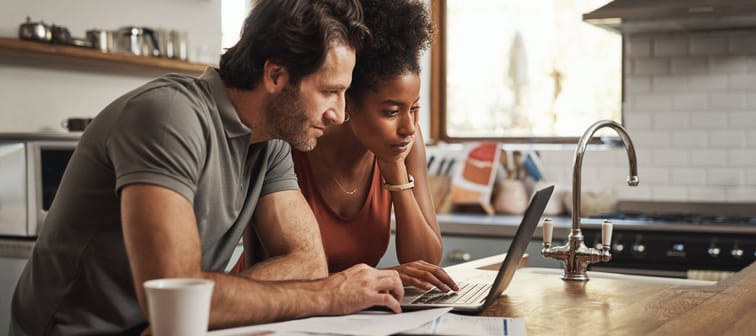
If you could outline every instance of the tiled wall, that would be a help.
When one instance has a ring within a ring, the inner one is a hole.
[[[624,111],[625,125],[637,148],[641,185],[636,188],[627,187],[623,182],[627,175],[627,160],[624,150],[592,151],[586,155],[583,164],[583,190],[613,189],[619,199],[646,200],[752,202],[756,201],[756,30],[736,32],[660,34],[625,37],[625,94]],[[573,152],[542,151],[543,160],[550,178],[565,188],[570,188]]]

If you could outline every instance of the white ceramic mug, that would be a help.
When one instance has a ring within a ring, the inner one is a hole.
[[[144,282],[149,312],[149,317],[152,336],[198,336],[207,334],[212,292],[214,284],[211,280],[187,278],[167,278],[151,280]]]

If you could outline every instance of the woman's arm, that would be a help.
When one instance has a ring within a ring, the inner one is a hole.
[[[391,163],[378,161],[384,178],[390,184],[403,184],[408,182],[408,174],[413,176],[415,183],[415,188],[408,190],[391,192],[396,224],[395,229],[396,252],[400,265],[391,268],[398,271],[405,285],[412,285],[419,288],[430,289],[431,285],[445,291],[450,289],[457,290],[456,283],[436,264],[440,262],[443,250],[440,231],[437,221],[428,183],[425,150],[422,134],[418,128],[413,145],[405,160]]]
[[[393,184],[400,184],[408,182],[406,174],[412,175],[415,182],[415,188],[408,190],[390,192],[394,209],[396,224],[396,244],[397,256],[400,263],[404,263],[417,260],[422,260],[437,265],[441,259],[443,249],[440,232],[430,194],[427,174],[425,148],[422,135],[418,128],[413,146],[403,162],[396,162],[395,174],[401,176],[395,181],[389,179],[390,170],[386,172],[381,168],[388,183]]]

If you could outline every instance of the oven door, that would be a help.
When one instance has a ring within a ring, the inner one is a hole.
[[[42,228],[46,215],[52,204],[66,168],[77,145],[76,141],[30,141],[27,146],[27,156],[30,162],[27,166],[29,179],[28,198],[28,236],[37,236]]]

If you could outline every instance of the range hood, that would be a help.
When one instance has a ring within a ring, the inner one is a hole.
[[[626,34],[654,32],[692,31],[706,31],[740,29],[756,29],[756,0],[616,0],[589,13],[583,15],[584,21],[604,28]]]

